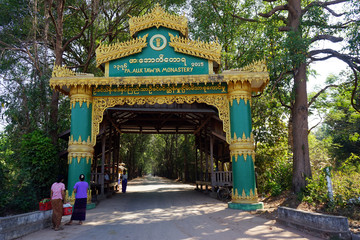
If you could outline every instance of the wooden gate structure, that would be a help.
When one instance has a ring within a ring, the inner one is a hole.
[[[204,153],[206,159],[212,158],[204,169],[200,160],[196,161],[203,170],[196,177],[206,183],[224,177],[226,173],[208,171],[209,167],[213,169],[213,156],[220,158],[228,156],[231,162],[233,193],[229,208],[248,210],[263,208],[263,204],[259,202],[255,181],[255,171],[254,167],[255,157],[251,118],[251,92],[261,92],[270,80],[264,61],[252,63],[243,68],[216,74],[219,68],[222,48],[218,42],[205,42],[188,39],[188,27],[186,17],[170,14],[158,5],[147,14],[129,19],[129,27],[132,40],[108,45],[100,44],[96,51],[97,66],[104,71],[104,77],[95,77],[91,74],[77,73],[60,66],[55,66],[50,81],[51,87],[70,97],[71,119],[71,127],[68,145],[68,189],[72,189],[80,173],[85,173],[86,181],[90,182],[92,165],[95,150],[104,139],[99,139],[99,134],[108,130],[108,134],[125,132],[142,133],[164,133],[195,134],[202,158]],[[74,199],[74,194],[70,191],[67,196]],[[230,153],[223,154],[228,148]]]

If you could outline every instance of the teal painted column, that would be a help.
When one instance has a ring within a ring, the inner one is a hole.
[[[70,137],[68,145],[68,165],[69,163],[68,176],[67,197],[70,202],[73,203],[75,199],[75,195],[73,193],[73,188],[75,184],[79,179],[80,174],[85,174],[85,179],[90,185],[91,171],[91,165],[93,157],[94,149],[92,145],[91,138],[92,110],[92,89],[88,86],[76,86],[71,88],[70,92],[71,124],[71,128]],[[88,204],[91,199],[91,194],[88,194]]]
[[[251,84],[247,81],[240,81],[236,82],[229,82],[228,85],[229,103],[230,115],[230,130],[231,134],[230,151],[233,175],[233,184],[232,201],[228,203],[229,208],[244,210],[250,211],[263,208],[263,203],[258,202],[258,197],[255,178],[255,168],[254,164],[255,160],[254,141],[252,131],[251,108]]]

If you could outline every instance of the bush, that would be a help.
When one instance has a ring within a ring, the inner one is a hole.
[[[292,162],[285,160],[279,160],[275,161],[273,165],[268,167],[263,173],[258,175],[258,181],[257,185],[260,193],[261,192],[272,196],[276,196],[280,195],[283,191],[291,189],[292,177]]]
[[[56,148],[52,144],[50,139],[46,135],[40,131],[34,131],[21,137],[21,139],[16,146],[11,147],[3,142],[0,144],[0,171],[1,185],[0,192],[1,196],[0,201],[0,212],[1,216],[26,212],[38,209],[38,202],[45,197],[49,197],[51,184],[55,181],[56,177],[60,172],[63,173],[67,170],[60,168],[61,164],[58,160]],[[8,149],[14,148],[14,152]],[[1,150],[6,149],[6,152]]]
[[[334,170],[331,177],[333,192],[333,201],[330,201],[327,185],[326,174],[324,170],[319,170],[313,173],[313,179],[307,179],[308,184],[305,190],[302,194],[302,200],[311,204],[321,204],[325,205],[328,209],[332,210],[336,208],[341,208],[348,207],[349,204],[359,204],[357,200],[360,196],[360,179],[359,166],[355,166],[348,163],[350,162],[345,162],[340,169]]]
[[[328,202],[329,198],[327,188],[326,174],[325,171],[319,171],[315,173],[313,173],[313,178],[307,178],[307,183],[308,183],[303,193],[302,200],[309,203],[310,204],[315,204],[324,203]]]
[[[348,203],[350,199],[358,199],[360,196],[360,164],[352,164],[353,159],[349,159],[344,162],[340,169],[333,174],[333,185],[334,195],[342,201],[337,204],[342,204],[344,205]],[[352,201],[355,203],[357,201]]]

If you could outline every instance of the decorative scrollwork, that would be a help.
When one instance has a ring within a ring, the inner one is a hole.
[[[125,105],[123,104],[133,105],[135,104],[142,105],[147,103],[152,105],[157,104],[170,104],[174,103],[181,104],[186,103],[191,104],[195,102],[201,103],[205,103],[209,105],[215,106],[219,112],[219,117],[223,122],[223,129],[226,134],[226,139],[229,144],[231,138],[230,131],[230,124],[229,107],[228,100],[226,94],[215,94],[213,95],[198,95],[176,96],[154,96],[132,97],[93,97],[93,106],[92,131],[93,147],[96,143],[96,137],[100,130],[100,126],[99,126],[103,119],[103,114],[105,109],[118,105]]]
[[[244,156],[244,160],[246,161],[248,156],[252,156],[252,161],[255,162],[255,153],[254,148],[255,150],[254,141],[254,137],[252,133],[251,133],[249,138],[246,138],[245,133],[243,133],[242,139],[241,137],[237,138],[236,133],[234,133],[234,138],[231,138],[229,149],[230,151],[231,159],[231,161],[233,156],[235,158],[235,162],[237,162],[239,156]]]
[[[92,161],[94,150],[93,145],[91,142],[90,136],[88,136],[87,141],[82,141],[82,139],[80,135],[78,140],[74,140],[72,135],[71,134],[68,144],[68,164],[71,164],[73,159],[77,158],[78,163],[80,163],[81,158],[85,158],[88,165],[90,159],[90,163],[92,163]]]
[[[242,68],[241,67],[241,71],[256,72],[267,72],[267,68],[266,61],[264,60],[258,60],[260,61],[256,61]]]
[[[63,66],[55,65],[53,69],[52,76],[52,78],[59,77],[63,77],[76,76],[76,72],[73,71],[69,69],[65,66]]]
[[[169,33],[170,39],[169,45],[174,48],[175,51],[207,59],[214,61],[220,64],[220,62],[222,47],[220,43],[218,42],[212,42],[210,43],[202,41],[196,41],[181,37],[172,35],[173,34]]]
[[[252,190],[254,189],[250,189],[249,195],[247,196],[244,189],[242,190],[242,194],[240,195],[238,194],[238,190],[233,188],[232,191],[232,202],[237,203],[257,203],[258,201],[258,197],[257,189],[256,187],[254,191]]]
[[[183,16],[174,15],[167,12],[158,4],[149,12],[149,13],[139,17],[134,17],[130,16],[129,23],[129,27],[131,36],[140,31],[146,29],[153,27],[160,28],[158,27],[163,26],[175,30],[180,31],[184,36],[188,36],[188,30],[187,17]]]
[[[110,61],[116,59],[121,58],[141,52],[143,48],[147,46],[147,44],[146,40],[148,36],[148,34],[147,34],[142,37],[141,37],[124,42],[113,43],[113,44],[108,45],[100,44],[100,45],[96,50],[96,57],[97,67],[98,67],[102,64]]]

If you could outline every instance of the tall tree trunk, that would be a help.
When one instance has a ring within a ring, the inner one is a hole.
[[[63,17],[65,1],[63,0],[56,0],[56,15],[57,17],[55,22],[56,26],[55,25],[56,31],[55,56],[55,65],[61,66],[63,61],[63,51],[64,51],[62,43],[63,39]],[[54,145],[57,146],[58,138],[58,113],[59,95],[58,91],[53,90],[52,95],[50,107],[50,136]],[[51,12],[52,1],[50,1],[49,6]]]
[[[294,192],[297,193],[301,191],[306,185],[306,177],[311,177],[311,172],[308,141],[308,109],[306,79],[306,73],[307,67],[305,57],[303,63],[294,63],[295,67],[294,72],[294,87],[293,91],[295,95],[295,100],[291,111],[292,127],[292,138],[293,143],[292,147],[293,151],[293,176],[292,183]],[[288,25],[291,29],[293,31],[301,36],[301,32],[300,25],[302,16],[301,15],[301,0],[288,0],[288,7],[289,13],[288,20]],[[290,52],[291,55],[300,53],[294,52]]]
[[[292,130],[293,134],[293,189],[296,193],[301,191],[306,185],[306,177],[311,177],[311,171],[309,154],[308,137],[308,105],[307,101],[306,80],[306,63],[302,63],[298,69],[294,79],[295,85],[295,100],[294,105],[292,110],[293,128]]]

